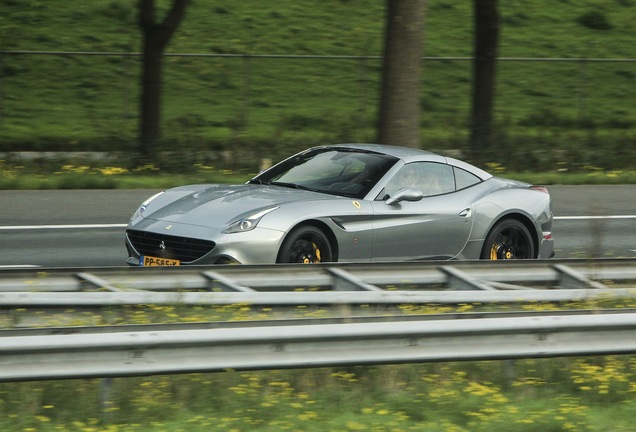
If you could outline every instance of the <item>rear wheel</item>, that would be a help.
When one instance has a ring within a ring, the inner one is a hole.
[[[530,232],[523,223],[515,219],[504,219],[496,224],[492,229],[487,237],[482,250],[481,259],[499,260],[522,259],[530,259],[535,257],[534,246]]]
[[[291,231],[284,241],[279,252],[277,259],[277,263],[294,263],[313,264],[323,262],[331,262],[333,259],[333,254],[331,246],[327,237],[321,230],[313,226],[307,226],[299,227]]]

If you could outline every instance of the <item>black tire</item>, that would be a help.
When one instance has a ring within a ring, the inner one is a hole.
[[[294,263],[313,264],[323,262],[331,262],[333,259],[333,253],[331,245],[326,235],[319,229],[313,226],[307,225],[296,228],[290,232],[283,242],[277,258],[277,263]]]
[[[535,258],[535,250],[533,241],[530,232],[524,224],[515,219],[504,219],[495,224],[488,235],[482,249],[481,255],[481,259],[499,260],[524,259],[528,259]]]

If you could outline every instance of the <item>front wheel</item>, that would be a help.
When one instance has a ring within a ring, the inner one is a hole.
[[[277,263],[294,263],[313,264],[323,262],[331,262],[333,259],[333,254],[331,246],[325,234],[318,228],[311,226],[302,226],[291,231],[284,241],[277,258]]]
[[[535,257],[534,246],[530,232],[523,223],[515,219],[504,219],[496,224],[489,233],[483,246],[480,259],[500,260],[523,259],[530,259]]]

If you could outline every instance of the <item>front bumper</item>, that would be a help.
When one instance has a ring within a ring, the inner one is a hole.
[[[219,231],[204,227],[182,226],[172,223],[170,227],[170,236],[208,241],[213,243],[212,249],[201,257],[190,261],[181,261],[182,265],[200,265],[234,263],[247,264],[271,264],[276,262],[277,254],[283,238],[284,232],[258,227],[248,232],[225,234]],[[169,248],[161,249],[159,240],[156,248],[151,251],[143,251],[135,246],[127,229],[125,241],[129,256],[125,263],[132,266],[139,266],[141,256],[145,254],[165,258],[175,258]],[[155,223],[145,223],[143,228],[137,225],[128,229],[148,231],[157,235],[164,235],[166,223],[155,221]]]

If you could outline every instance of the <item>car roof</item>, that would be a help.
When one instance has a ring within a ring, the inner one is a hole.
[[[338,144],[326,146],[324,147],[348,148],[381,153],[403,159],[408,159],[411,157],[434,156],[443,157],[435,153],[415,148],[397,146],[380,144],[359,143],[348,143],[344,144]]]
[[[415,161],[427,161],[447,163],[458,167],[470,172],[484,180],[492,177],[491,174],[466,162],[456,159],[443,156],[436,153],[416,148],[398,146],[381,144],[359,143],[347,143],[345,144],[338,144],[323,146],[319,147],[326,148],[339,148],[356,149],[364,151],[371,151],[380,153],[395,157],[400,159],[407,163]]]

